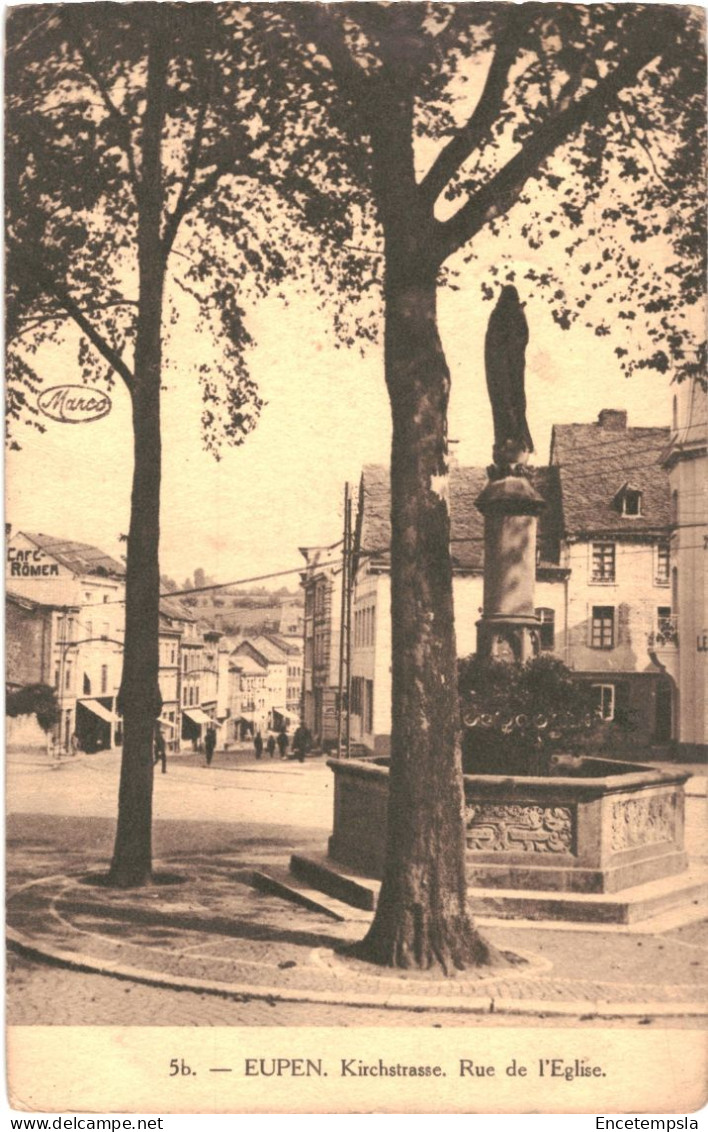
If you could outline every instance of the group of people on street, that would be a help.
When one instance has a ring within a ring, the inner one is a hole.
[[[275,756],[276,746],[282,760],[290,758],[303,762],[312,745],[312,738],[310,732],[304,725],[300,724],[293,735],[292,746],[293,755],[288,755],[290,744],[290,738],[286,728],[276,735],[270,733],[265,743],[259,731],[254,738],[255,759],[260,760],[263,755],[264,748],[271,759]]]
[[[292,738],[292,754],[288,754],[290,747],[290,738],[286,728],[276,734],[271,732],[265,742],[260,732],[256,733],[253,740],[256,759],[260,760],[265,750],[270,758],[274,758],[277,749],[281,760],[291,759],[303,762],[312,745],[312,737],[308,728],[300,723]],[[167,772],[167,754],[165,738],[159,723],[155,729],[153,747],[153,765],[160,763],[162,774]],[[203,750],[205,758],[205,766],[210,768],[216,747],[217,740],[216,727],[208,726],[203,739],[198,745]]]

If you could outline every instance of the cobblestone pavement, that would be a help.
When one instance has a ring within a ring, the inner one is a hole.
[[[246,881],[250,868],[287,861],[286,836],[265,837],[257,826],[162,822],[159,831],[163,852],[157,868],[180,882],[127,891],[107,889],[95,883],[106,863],[102,851],[113,827],[103,819],[73,820],[69,831],[65,819],[26,815],[8,822],[9,847],[8,920],[10,927],[42,949],[109,971],[118,968],[184,985],[197,985],[216,993],[275,994],[371,1006],[388,1003],[390,1007],[425,1006],[463,1010],[503,1009],[514,1001],[517,1009],[583,1001],[592,1010],[610,1010],[610,1004],[660,1003],[667,1009],[706,1002],[705,969],[706,925],[691,925],[660,936],[623,933],[522,929],[510,924],[485,927],[485,935],[495,946],[518,959],[512,966],[462,974],[453,979],[383,971],[339,954],[337,949],[362,937],[367,924],[360,919],[343,923],[254,890]]]
[[[484,926],[484,936],[516,960],[507,967],[447,979],[379,970],[338,953],[365,933],[366,917],[341,922],[254,890],[247,881],[251,869],[286,864],[291,853],[321,850],[330,823],[331,775],[321,760],[264,767],[235,755],[229,767],[204,769],[190,756],[156,779],[154,842],[158,868],[180,882],[126,892],[108,889],[94,882],[107,868],[114,830],[116,755],[105,753],[90,760],[74,759],[54,775],[38,756],[11,760],[8,777],[11,814],[8,819],[8,914],[10,927],[45,952],[63,954],[94,969],[131,971],[191,989],[157,988],[13,959],[10,967],[9,1020],[31,1021],[36,1004],[37,1021],[67,1024],[114,1017],[123,1024],[155,1017],[155,995],[166,1003],[162,1024],[175,1024],[171,1012],[185,1011],[195,1024],[263,1024],[333,1024],[366,1025],[365,1017],[385,1016],[389,1024],[428,1024],[456,1024],[508,1008],[537,1015],[582,1003],[585,1016],[634,1003],[635,1015],[650,1001],[665,1015],[706,1004],[705,964],[708,924],[695,924],[661,934],[524,928],[511,924]],[[44,988],[65,986],[67,1001]]]
[[[452,1027],[476,1028],[528,1026],[532,1021],[526,1016],[494,1013],[464,1014],[458,1012],[394,1010],[387,1008],[361,1008],[340,1004],[295,1003],[258,999],[248,1001],[140,984],[94,974],[48,966],[9,952],[7,959],[7,976],[11,987],[6,1020],[8,1025],[171,1026],[272,1026],[276,1027],[321,1026],[360,1027],[366,1026],[447,1028]],[[649,1017],[608,1019],[587,1014],[581,1018],[584,1029],[661,1025],[662,1029],[705,1029],[706,1019],[668,1017],[658,1021]],[[557,1028],[578,1026],[578,1018],[541,1014],[534,1015],[532,1026]]]

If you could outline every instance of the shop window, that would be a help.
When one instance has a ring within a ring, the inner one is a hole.
[[[592,687],[595,698],[595,706],[597,714],[602,720],[608,722],[613,720],[615,716],[615,687],[611,684],[593,684]]]
[[[615,543],[592,543],[592,572],[591,577],[593,582],[610,583],[615,582]]]
[[[592,607],[591,643],[591,647],[599,649],[612,649],[614,645],[615,623],[615,612],[614,607],[597,607]]]

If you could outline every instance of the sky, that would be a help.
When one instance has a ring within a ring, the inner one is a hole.
[[[266,402],[258,427],[238,449],[225,449],[218,463],[201,445],[199,388],[187,362],[204,354],[205,344],[183,332],[178,371],[167,376],[163,402],[164,459],[161,534],[161,569],[180,583],[198,566],[221,582],[298,567],[302,562],[298,547],[331,544],[341,537],[343,482],[357,482],[363,464],[389,462],[390,420],[380,347],[371,347],[363,359],[356,350],[336,349],[325,317],[307,297],[295,297],[287,307],[275,299],[263,302],[248,321],[256,344],[248,361]],[[123,553],[117,537],[128,528],[132,452],[128,395],[118,384],[111,393],[112,411],[103,420],[78,426],[48,421],[45,435],[26,427],[21,433],[22,450],[7,455],[7,518],[15,529],[38,531],[99,545],[109,553]],[[536,449],[535,464],[548,461],[551,424],[594,421],[602,408],[626,408],[631,425],[669,425],[669,378],[650,372],[625,380],[613,353],[614,341],[577,328],[564,332],[555,326],[542,302],[529,301],[526,311],[530,329],[526,375],[528,418]],[[449,433],[461,464],[485,465],[491,460],[492,424],[484,374],[483,340],[492,304],[480,302],[474,267],[469,267],[467,285],[440,295],[440,329],[452,377]],[[72,350],[44,350],[41,365],[46,386],[80,381]],[[298,582],[296,573],[276,585]]]
[[[248,310],[247,325],[255,343],[247,361],[266,403],[257,428],[238,449],[224,448],[219,463],[204,449],[200,435],[201,400],[195,368],[213,356],[213,347],[183,310],[163,393],[163,477],[161,531],[161,570],[180,584],[199,566],[221,583],[292,569],[294,574],[273,583],[295,585],[302,560],[298,547],[334,544],[341,536],[344,481],[357,482],[364,463],[389,463],[390,424],[381,346],[371,346],[363,358],[356,349],[337,349],[326,313],[319,311],[313,296],[292,294],[288,306],[272,296]],[[657,426],[670,424],[670,376],[648,371],[626,380],[613,351],[632,329],[623,324],[622,337],[598,337],[580,321],[564,332],[553,322],[545,297],[523,278],[528,268],[546,268],[554,253],[552,242],[534,252],[516,234],[519,224],[513,213],[512,234],[500,241],[482,232],[474,243],[477,260],[457,263],[456,290],[440,288],[438,323],[452,378],[449,430],[460,463],[486,466],[491,460],[492,423],[484,373],[484,335],[493,303],[482,302],[480,283],[503,255],[506,268],[514,270],[531,332],[526,357],[527,414],[536,450],[533,463],[547,462],[552,423],[591,422],[603,408],[627,409],[630,425]],[[6,520],[17,530],[36,531],[90,543],[116,555],[125,553],[118,536],[128,530],[132,447],[128,393],[118,384],[111,393],[112,410],[103,420],[77,426],[47,421],[43,436],[30,428],[20,429],[21,451],[7,454]],[[46,387],[81,382],[74,348],[43,346],[38,363]],[[481,76],[473,76],[466,98],[473,97]],[[570,270],[559,258],[555,268],[562,279]]]

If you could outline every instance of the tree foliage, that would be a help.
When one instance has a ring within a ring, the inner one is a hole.
[[[33,5],[11,11],[8,18],[6,137],[7,333],[7,420],[13,427],[21,418],[42,429],[35,402],[42,382],[42,350],[47,343],[74,348],[82,381],[111,386],[118,376],[130,390],[134,377],[133,357],[139,320],[138,236],[146,189],[142,169],[149,28],[159,16],[154,4]],[[180,369],[180,353],[172,341],[185,312],[211,347],[195,376],[202,386],[202,426],[206,446],[217,456],[221,443],[240,444],[255,425],[263,403],[248,373],[247,354],[253,344],[246,317],[249,304],[280,289],[288,272],[301,278],[313,248],[299,234],[288,201],[300,216],[305,203],[296,151],[300,110],[289,70],[277,56],[278,45],[265,36],[266,15],[240,6],[199,4],[159,6],[165,50],[164,76],[155,91],[160,119],[160,256],[169,279],[162,327],[164,372]]]
[[[695,8],[641,5],[381,3],[323,5],[294,3],[284,7],[281,18],[292,26],[311,77],[313,101],[326,109],[328,126],[349,141],[339,152],[328,201],[318,204],[327,237],[382,253],[387,195],[394,209],[397,193],[384,183],[386,118],[401,99],[410,105],[411,147],[417,183],[410,205],[421,225],[419,254],[429,255],[438,268],[440,281],[456,287],[464,264],[479,259],[478,287],[485,302],[496,294],[495,283],[517,283],[528,300],[543,302],[561,329],[583,324],[599,336],[615,335],[618,363],[628,375],[639,367],[669,372],[678,379],[704,376],[705,214],[703,192],[705,161],[705,60],[702,14]],[[499,247],[492,265],[480,258],[476,237],[495,236]],[[350,235],[341,205],[346,198],[357,230]],[[375,299],[384,274],[379,268],[371,280]],[[533,263],[519,264],[521,237]]]
[[[59,709],[55,688],[42,684],[32,684],[13,691],[8,691],[6,697],[6,714],[11,718],[28,715],[35,715],[39,725],[45,733],[49,733],[57,723],[59,719]]]
[[[464,768],[466,773],[548,774],[550,756],[555,752],[570,753],[587,749],[588,742],[601,725],[589,684],[579,681],[561,660],[554,657],[540,656],[525,663],[508,663],[473,655],[459,663],[459,687],[464,734],[463,739]]]

